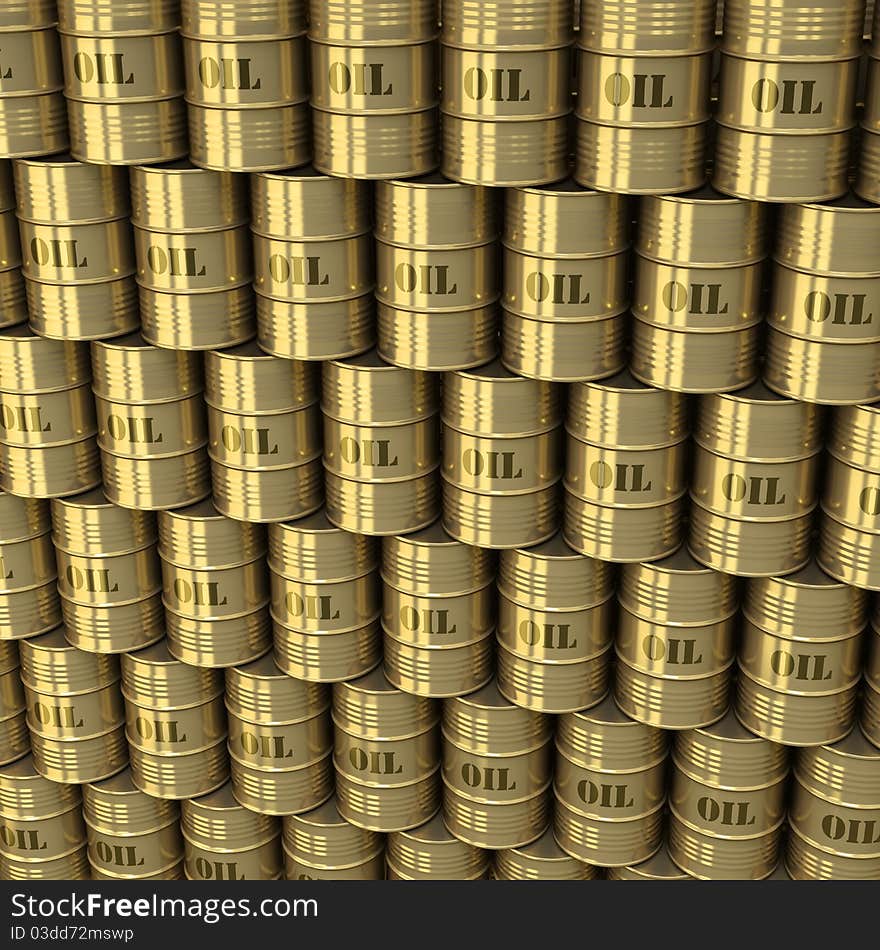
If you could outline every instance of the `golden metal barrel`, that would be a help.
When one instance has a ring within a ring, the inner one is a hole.
[[[282,822],[285,875],[288,880],[366,880],[385,879],[383,835],[350,824],[340,815],[335,797],[331,798],[311,811],[283,818]]]
[[[283,865],[280,822],[277,818],[252,812],[244,808],[233,798],[231,784],[227,783],[207,794],[181,802],[181,830],[184,840],[186,877],[191,880],[273,880],[281,877]]]

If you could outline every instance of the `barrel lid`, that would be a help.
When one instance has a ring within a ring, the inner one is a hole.
[[[64,626],[59,626],[45,634],[20,640],[21,676],[25,685],[39,692],[54,695],[74,695],[92,692],[120,680],[120,661],[117,655],[90,653],[79,649],[68,643]]]
[[[558,426],[562,419],[564,390],[560,384],[520,376],[509,370],[498,358],[481,367],[445,373],[444,379],[442,418],[445,423],[461,431],[482,436],[523,436],[543,432]]]
[[[126,700],[137,706],[158,709],[189,708],[209,701],[223,692],[223,670],[192,666],[176,659],[169,650],[165,639],[139,650],[121,656],[122,678],[122,689]]]
[[[636,379],[627,369],[607,379],[572,384],[569,388],[569,401],[566,423],[567,431],[576,438],[591,444],[616,448],[653,448],[667,446],[681,441],[688,435],[687,401],[683,394],[654,388]]]
[[[499,559],[498,588],[510,599],[523,605],[556,609],[589,607],[606,600],[613,591],[613,569],[610,564],[578,553],[566,543],[560,532],[550,539],[533,547],[500,551]]]
[[[751,460],[784,461],[801,459],[812,456],[822,446],[821,407],[782,396],[769,390],[762,382],[758,381],[735,392],[700,396],[693,436],[698,444],[720,455]]]
[[[667,734],[661,729],[636,721],[623,712],[610,694],[598,704],[585,711],[563,714],[559,719],[556,741],[558,750],[573,762],[585,768],[611,773],[641,771],[649,768],[666,758],[668,742]]]
[[[867,593],[830,577],[814,560],[797,572],[781,577],[763,577],[751,579],[746,583],[744,614],[755,625],[775,635],[796,639],[827,638],[837,634],[858,633],[866,624]]]
[[[504,755],[527,751],[550,739],[553,728],[553,717],[514,705],[502,695],[498,688],[495,678],[473,693],[445,701],[443,705],[443,737],[461,748],[482,754]]]
[[[412,534],[388,537],[382,539],[382,575],[386,582],[411,594],[448,596],[472,591],[489,583],[495,575],[495,557],[493,552],[458,541],[447,533],[441,522],[437,522]]]
[[[265,352],[253,340],[227,349],[207,352],[205,359],[205,399],[210,406],[227,411],[258,414],[287,411],[315,403],[319,399],[320,367],[314,363],[274,356]]]
[[[173,564],[190,568],[219,568],[249,563],[266,552],[266,526],[233,520],[218,512],[210,498],[182,508],[161,511],[158,516],[159,538],[159,551],[163,559]]]
[[[688,776],[712,787],[744,791],[768,786],[782,780],[789,771],[788,751],[785,746],[754,735],[741,724],[731,709],[718,722],[705,727],[676,733],[672,753],[674,764]]]
[[[104,494],[101,487],[76,495],[51,500],[53,542],[60,550],[70,553],[86,555],[123,553],[140,549],[156,541],[158,536],[156,517],[153,512],[123,508],[109,501]]]
[[[296,521],[271,524],[268,529],[268,561],[270,569],[282,576],[305,582],[346,580],[358,577],[379,566],[379,541],[375,538],[346,531],[337,527],[327,518],[326,509],[322,508],[312,514]]]
[[[430,416],[439,409],[439,378],[437,374],[395,366],[382,359],[375,348],[362,354],[340,360],[330,360],[323,365],[322,411],[334,419],[356,425],[402,424]]]
[[[386,676],[382,667],[377,667],[371,671],[355,679],[333,684],[332,691],[333,720],[336,725],[351,734],[367,738],[403,738],[420,734],[430,729],[437,723],[440,713],[439,701],[405,693],[393,686]]]
[[[304,681],[291,677],[278,668],[272,655],[267,654],[249,663],[226,669],[226,704],[229,711],[250,722],[283,724],[297,722],[317,716],[330,707],[330,689],[324,684]]]
[[[693,558],[685,545],[674,553],[660,560],[652,562],[625,564],[621,568],[618,595],[619,602],[631,613],[648,621],[664,624],[701,624],[727,618],[736,610],[738,587],[736,578],[704,566]]]

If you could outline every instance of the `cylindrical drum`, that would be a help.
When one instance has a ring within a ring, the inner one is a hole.
[[[99,168],[62,155],[49,160],[17,160],[14,166],[18,216],[31,325],[38,334],[57,339],[91,340],[112,337],[136,329],[139,322],[134,254],[129,223],[128,171],[123,168]]]
[[[126,508],[159,510],[185,506],[205,497],[210,492],[210,473],[206,449],[208,438],[202,390],[202,370],[198,354],[159,348],[148,343],[139,332],[112,340],[93,343],[94,383],[99,445],[107,498]]]
[[[360,179],[391,179],[415,176],[429,172],[437,166],[438,115],[435,103],[437,79],[436,44],[433,40],[408,46],[388,47],[336,47],[322,44],[312,39],[312,109],[315,167],[329,174]]]
[[[264,526],[235,520],[220,514],[209,499],[174,511],[162,511],[159,516],[159,553],[162,561],[163,597],[168,627],[168,647],[174,656],[195,666],[226,667],[245,663],[262,655],[272,645],[268,609],[270,597],[268,572],[266,566],[266,535]]]
[[[226,671],[226,705],[229,727],[228,745],[231,762],[232,793],[243,806],[263,814],[286,815],[310,811],[328,797],[333,791],[332,746],[332,727],[329,714],[330,698],[327,687],[294,679],[279,669],[270,655]]]
[[[52,522],[49,504],[41,499],[19,497],[5,492],[0,492],[0,604],[0,641],[11,640],[33,636],[50,630],[62,623],[61,606],[56,584],[57,573],[51,535]]]
[[[310,9],[311,96],[315,166],[328,174],[350,178],[381,179],[408,178],[431,171],[437,164],[439,63],[436,43],[437,3],[389,3],[378,16],[367,0],[344,4],[329,0],[313,0]]]
[[[22,273],[22,252],[18,220],[16,214],[16,199],[15,195],[12,162],[3,159],[0,163],[0,328],[28,322],[29,316],[25,285]],[[2,117],[3,103],[0,98],[0,117]]]
[[[75,0],[59,0],[58,10],[64,73],[64,91],[67,99],[72,153],[80,160],[106,165],[158,163],[186,155],[187,145],[183,63],[179,32],[180,14],[178,3],[93,4]]]
[[[215,505],[224,514],[238,520],[261,522],[283,521],[300,518],[316,510],[323,502],[323,471],[321,463],[321,422],[315,366],[273,356],[262,351],[254,341],[225,350],[207,353],[205,365],[209,436],[208,452],[211,459]]]
[[[63,152],[68,146],[68,131],[65,101],[62,91],[63,79],[59,41],[56,28],[58,19],[55,3],[47,0],[12,0],[5,4],[0,17],[0,29],[5,57],[0,86],[0,152],[4,157],[35,156]]]
[[[21,677],[27,704],[27,724],[30,729],[35,768],[45,777],[57,782],[85,783],[102,779],[118,772],[127,764],[129,751],[125,739],[125,711],[120,686],[120,665],[117,657],[88,653],[68,644],[61,626],[48,633],[20,641]]]
[[[101,480],[94,401],[90,391],[91,370],[87,343],[56,340],[36,336],[26,324],[0,330],[0,488],[13,495],[42,498],[64,497],[95,487]]]
[[[354,680],[334,684],[332,706],[337,803],[341,816],[358,827],[373,831],[401,831],[420,826],[438,811],[440,804],[440,738],[438,701],[402,692],[392,685],[380,668]]]
[[[497,360],[483,367],[450,373],[444,378],[443,403],[443,522],[449,534],[467,544],[503,549],[531,546],[549,538],[558,528],[558,493],[562,472],[562,428],[563,394],[561,384],[519,377]]]
[[[45,160],[17,160],[14,165],[18,215],[31,324],[35,332],[51,338],[87,340],[109,338],[135,330],[139,326],[134,250],[128,218],[130,210],[128,171],[124,168],[84,164],[64,155]]]
[[[124,653],[156,642],[165,635],[161,569],[157,551],[157,526],[153,513],[122,508],[109,501],[99,488],[81,495],[52,500],[53,542],[58,566],[58,584],[66,636],[75,647],[95,653]]]
[[[384,835],[355,826],[344,819],[339,812],[335,797],[331,797],[321,805],[307,812],[283,817],[282,826],[285,874],[286,880],[380,880],[385,878]]]
[[[332,522],[345,530],[379,536],[411,533],[433,522],[439,514],[438,470],[440,466],[439,413],[439,377],[428,372],[397,367],[385,362],[374,350],[348,359],[331,361],[323,368],[324,466],[326,471],[327,515]]]
[[[381,356],[398,366],[437,371],[465,368],[488,362],[496,354],[497,300],[500,295],[497,239],[500,229],[499,200],[490,189],[454,182],[435,172],[412,179],[377,183],[375,232],[377,257],[378,347]]]
[[[833,579],[812,562],[803,569],[785,577],[752,579],[746,586],[739,654],[739,672],[736,711],[739,718],[753,733],[787,745],[808,746],[834,742],[848,733],[854,724],[862,654],[862,635],[865,627],[866,599],[864,592]]]
[[[799,750],[794,765],[794,777],[789,814],[790,834],[785,865],[794,879],[837,879],[880,880],[880,750],[868,742],[857,726],[849,735],[834,744]]]
[[[229,347],[252,337],[255,332],[255,308],[250,286],[253,276],[252,255],[249,228],[248,183],[245,176],[201,169],[184,160],[156,166],[138,166],[131,170],[132,211],[142,327],[145,340],[161,347],[192,350]]]
[[[606,694],[610,677],[609,662],[611,653],[612,581],[610,565],[577,553],[558,535],[532,548],[501,552],[498,581],[498,690],[513,703],[538,712],[565,713],[596,706]]]
[[[723,192],[755,200],[788,202],[819,201],[840,196],[847,188],[850,131],[855,121],[856,86],[864,10],[862,0],[839,3],[828,0],[802,7],[794,0],[758,7],[745,0],[733,0],[724,5],[713,183]]]
[[[202,167],[224,171],[258,171],[303,165],[311,156],[308,109],[306,5],[302,0],[270,0],[254,10],[252,5],[241,6],[195,0],[185,0],[181,3],[184,74],[192,161]]]
[[[495,850],[521,847],[539,838],[547,830],[551,814],[550,789],[552,774],[552,721],[549,716],[513,705],[501,695],[495,682],[491,682],[468,696],[445,700],[443,710],[443,806],[445,824],[457,838],[476,847]]]
[[[872,315],[880,304],[880,267],[866,250],[880,237],[880,209],[849,194],[838,201],[805,205],[786,205],[780,212],[764,376],[767,385],[779,393],[806,401],[833,404],[852,404],[880,400],[880,335]]]
[[[50,879],[89,879],[89,865],[86,855],[86,829],[83,822],[80,786],[50,780],[37,772],[33,757],[29,755],[0,769],[0,876],[3,880]]]
[[[812,515],[817,499],[817,465],[821,439],[821,413],[817,406],[776,395],[759,382],[733,393],[705,395],[699,401],[694,434],[694,467],[690,490],[692,504],[689,546],[694,557],[707,566],[730,573],[752,577],[790,574],[804,566],[809,556]]]
[[[786,784],[789,768],[787,750],[781,745],[752,735],[730,712],[720,721],[709,727],[678,733],[672,753],[673,770],[670,795],[669,853],[675,863],[690,875],[702,879],[754,880],[768,877],[777,864],[785,814]]]
[[[663,730],[632,720],[610,697],[590,710],[566,714],[560,717],[556,740],[557,761],[554,784],[555,802],[554,830],[557,841],[566,852],[577,859],[597,866],[624,867],[647,860],[661,846],[664,804],[666,800],[665,779],[668,740]]]
[[[179,879],[179,865],[184,860],[184,846],[180,830],[180,807],[177,802],[153,797],[138,789],[128,768],[110,778],[83,786],[83,811],[88,837],[88,856],[94,874],[102,879],[127,880]]]
[[[29,730],[27,724],[27,703],[20,673],[20,657],[18,644],[10,640],[1,640],[0,645],[0,766],[10,763],[27,754],[31,747]]]
[[[458,0],[444,0],[441,13],[443,173],[456,180],[482,185],[515,186],[553,182],[565,177],[568,149],[573,8],[563,0],[523,6],[515,0],[505,0],[482,6]]]
[[[372,243],[369,234],[371,219],[371,196],[366,182],[330,177],[309,167],[286,172],[256,174],[251,177],[251,199],[258,337],[262,350],[277,356],[308,360],[339,359],[366,351],[375,343],[372,254]]]
[[[230,772],[226,748],[227,720],[223,702],[223,675],[221,671],[188,665],[174,659],[164,640],[150,646],[122,657],[122,689],[125,700],[126,733],[131,753],[131,773],[134,784],[142,791],[159,798],[184,799],[207,793],[225,783]]]
[[[840,581],[870,590],[880,590],[880,567],[877,556],[880,543],[880,407],[862,405],[837,408],[833,412],[827,447],[828,454],[822,500],[822,516],[818,560],[824,570]]]
[[[628,235],[625,200],[622,196],[592,191],[569,179],[558,184],[512,189],[507,192],[504,239],[504,271],[502,341],[502,360],[510,370],[528,377],[561,381],[589,380],[612,375],[623,367],[625,311],[629,300],[627,284]]]
[[[762,315],[762,278],[767,247],[767,223],[764,208],[758,203],[721,195],[709,186],[679,196],[647,197],[641,200],[636,246],[636,265],[633,310],[631,371],[647,384],[689,393],[717,392],[737,389],[754,381],[758,374],[759,338]]]
[[[697,563],[684,547],[674,554],[657,562],[627,565],[621,571],[618,598],[620,606],[615,646],[618,661],[615,686],[616,701],[633,718],[664,729],[690,729],[705,726],[721,718],[727,710],[733,662],[737,596],[734,578]]]
[[[268,531],[271,602],[275,662],[288,675],[310,682],[331,682],[355,679],[379,664],[382,652],[379,618],[381,607],[378,542],[374,538],[345,531],[331,523],[323,509],[295,522],[270,525]]]
[[[626,370],[606,380],[572,385],[566,421],[567,444],[564,530],[566,542],[587,556],[623,563],[661,559],[679,547],[686,485],[684,470],[688,424],[685,399],[681,394],[647,387]]]
[[[640,194],[662,194],[686,192],[702,184],[704,177],[706,133],[710,110],[710,83],[715,21],[715,4],[710,0],[689,0],[671,5],[651,3],[636,6],[624,1],[583,0],[580,7],[580,29],[576,38],[578,62],[577,137],[575,176],[583,184],[606,191]]]
[[[494,591],[491,584],[495,569],[495,559],[490,551],[465,544],[450,537],[439,522],[414,534],[382,539],[382,623],[385,641],[385,669],[389,680],[401,690],[421,696],[441,698],[467,694],[484,685],[492,676],[493,654],[492,632],[495,621]]]
[[[233,796],[231,784],[227,782],[210,793],[183,801],[181,805],[181,830],[184,841],[186,878],[192,880],[275,880],[282,878],[283,864],[280,821],[277,817],[259,814],[243,807]]]

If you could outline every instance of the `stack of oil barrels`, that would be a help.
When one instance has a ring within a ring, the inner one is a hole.
[[[0,4],[0,878],[15,880],[499,880],[880,879],[880,19],[859,0],[631,0],[6,0]]]

